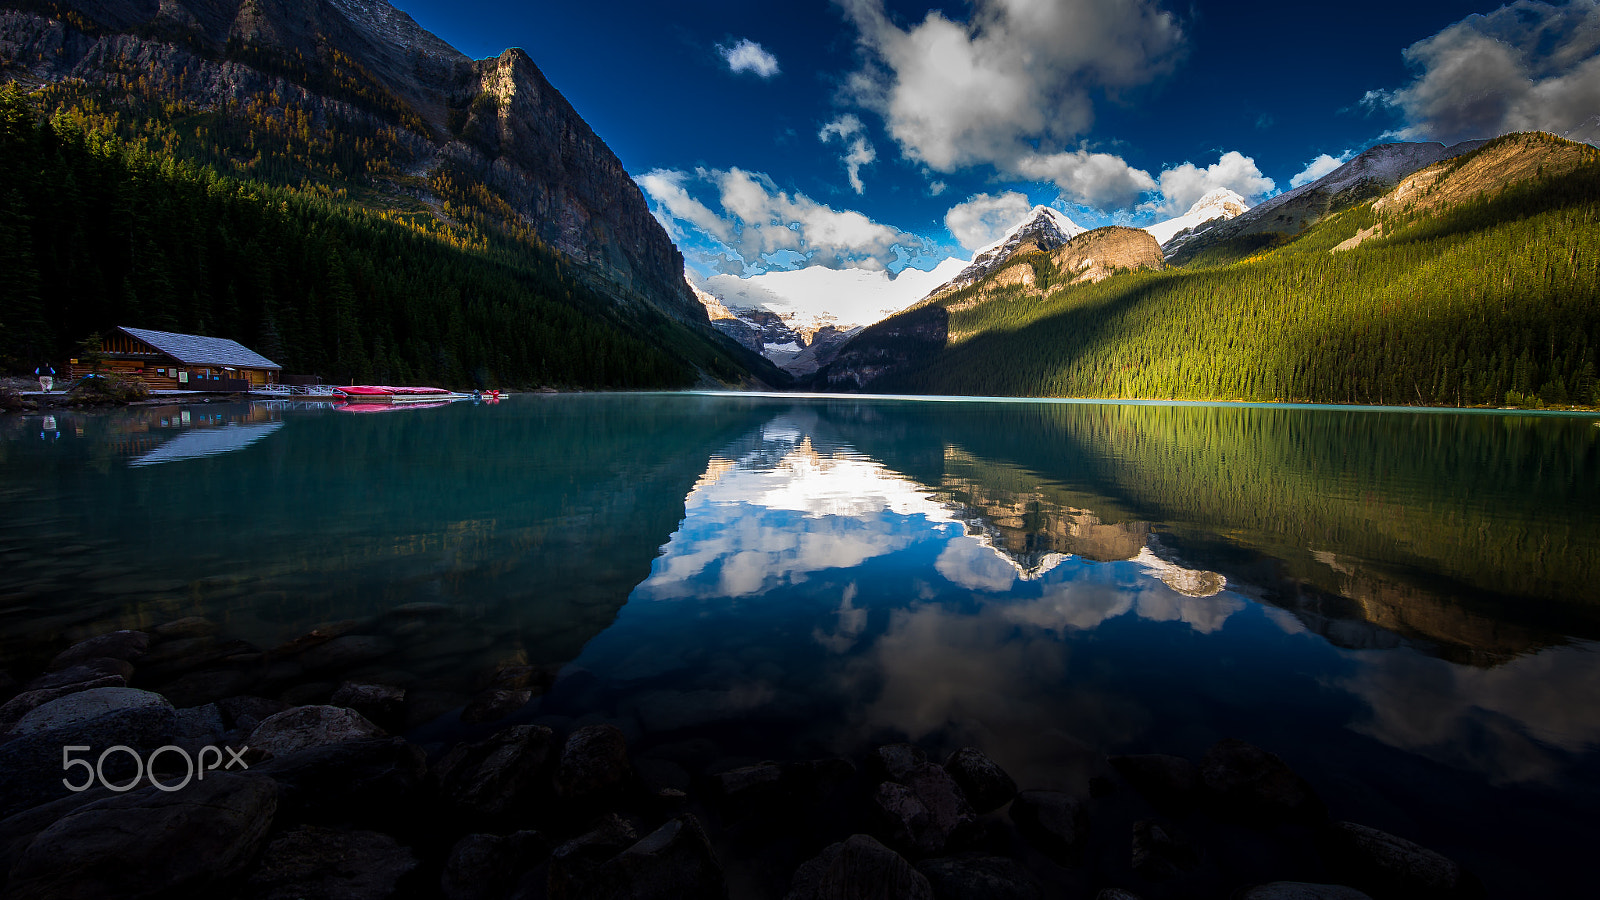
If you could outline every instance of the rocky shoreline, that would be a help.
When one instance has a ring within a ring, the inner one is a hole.
[[[1198,761],[1163,755],[1110,756],[1083,794],[1019,785],[991,758],[968,746],[938,761],[910,744],[886,744],[853,759],[740,760],[702,738],[640,748],[616,725],[559,717],[490,730],[550,686],[550,674],[528,666],[504,667],[465,705],[441,711],[393,684],[327,680],[328,666],[312,666],[321,681],[224,678],[219,663],[285,666],[308,656],[362,658],[350,635],[318,630],[268,652],[216,638],[216,624],[193,617],[141,631],[114,631],[69,645],[24,683],[0,671],[0,895],[7,898],[231,896],[277,898],[718,898],[1004,900],[1066,896],[1114,900],[1198,897],[1298,900],[1478,897],[1484,888],[1461,864],[1395,835],[1343,820],[1280,757],[1240,740],[1222,739]],[[418,744],[396,735],[442,717],[456,717],[477,732],[465,739]]]

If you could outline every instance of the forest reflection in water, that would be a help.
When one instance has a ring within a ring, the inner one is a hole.
[[[304,679],[390,678],[443,712],[464,705],[498,667],[517,663],[563,673],[550,692],[505,722],[602,717],[625,727],[642,751],[704,737],[735,758],[853,754],[877,741],[912,739],[937,752],[973,743],[1029,784],[1081,789],[1107,752],[1199,753],[1219,736],[1240,736],[1273,749],[1381,825],[1400,810],[1426,819],[1436,846],[1477,855],[1494,835],[1582,833],[1584,810],[1600,797],[1600,528],[1600,429],[1581,417],[1219,406],[956,402],[681,395],[519,397],[493,408],[464,405],[367,417],[272,407],[194,407],[189,419],[249,438],[156,458],[181,435],[182,411],[60,415],[51,434],[38,416],[0,422],[0,643],[8,665],[47,657],[64,637],[203,614],[222,624],[223,636],[266,650],[332,621],[381,636],[379,657]]]

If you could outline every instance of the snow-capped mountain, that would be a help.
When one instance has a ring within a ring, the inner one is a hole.
[[[1188,234],[1180,233],[1161,243],[1170,263],[1182,264],[1208,248],[1245,235],[1273,233],[1294,234],[1314,224],[1330,213],[1378,196],[1392,188],[1404,177],[1432,163],[1460,156],[1482,145],[1483,141],[1468,141],[1448,147],[1434,142],[1385,144],[1372,147],[1321,178],[1265,200],[1230,220],[1213,222]]]
[[[975,283],[999,267],[1014,253],[1027,250],[1054,250],[1065,244],[1068,240],[1087,231],[1058,210],[1041,205],[1035,207],[1021,220],[996,241],[977,250],[971,263],[962,268],[957,275],[928,294],[950,293]]]
[[[1223,187],[1212,190],[1195,203],[1184,215],[1143,227],[1164,246],[1177,234],[1215,219],[1230,219],[1241,214],[1251,207],[1244,197],[1231,189]]]
[[[873,324],[913,304],[968,265],[964,259],[947,259],[929,272],[908,267],[897,274],[858,268],[836,269],[814,266],[792,271],[771,272],[746,278],[718,274],[697,285],[691,284],[716,327],[795,374],[806,374],[816,369],[818,355],[828,358],[828,347],[862,326]]]

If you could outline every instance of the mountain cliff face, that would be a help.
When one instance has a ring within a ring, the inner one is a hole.
[[[682,256],[649,211],[643,195],[612,152],[521,50],[508,50],[497,58],[474,62],[382,0],[74,0],[68,3],[0,0],[0,71],[27,86],[53,88],[55,97],[92,98],[134,117],[205,117],[209,130],[176,134],[185,147],[227,171],[298,186],[309,181],[376,193],[379,206],[425,211],[453,221],[480,220],[538,240],[575,260],[580,277],[625,303],[644,302],[685,323],[705,325],[705,313],[684,282]]]

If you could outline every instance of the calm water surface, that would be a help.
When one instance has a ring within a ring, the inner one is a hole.
[[[532,663],[562,673],[553,690],[508,721],[606,719],[627,729],[637,748],[709,746],[728,760],[858,754],[876,743],[908,739],[938,753],[973,743],[1028,786],[1084,790],[1108,753],[1166,752],[1198,758],[1218,737],[1239,736],[1281,754],[1327,798],[1334,814],[1398,833],[1468,862],[1500,896],[1585,883],[1600,791],[1600,434],[1594,417],[1253,407],[818,399],[699,395],[520,396],[501,403],[354,415],[329,409],[210,404],[0,419],[0,667],[27,675],[74,636],[203,614],[223,624],[224,636],[267,649],[329,622],[385,635],[378,654],[337,672],[284,672],[283,685],[354,677],[405,683],[419,711],[418,740],[447,735],[459,708],[498,666]]]

